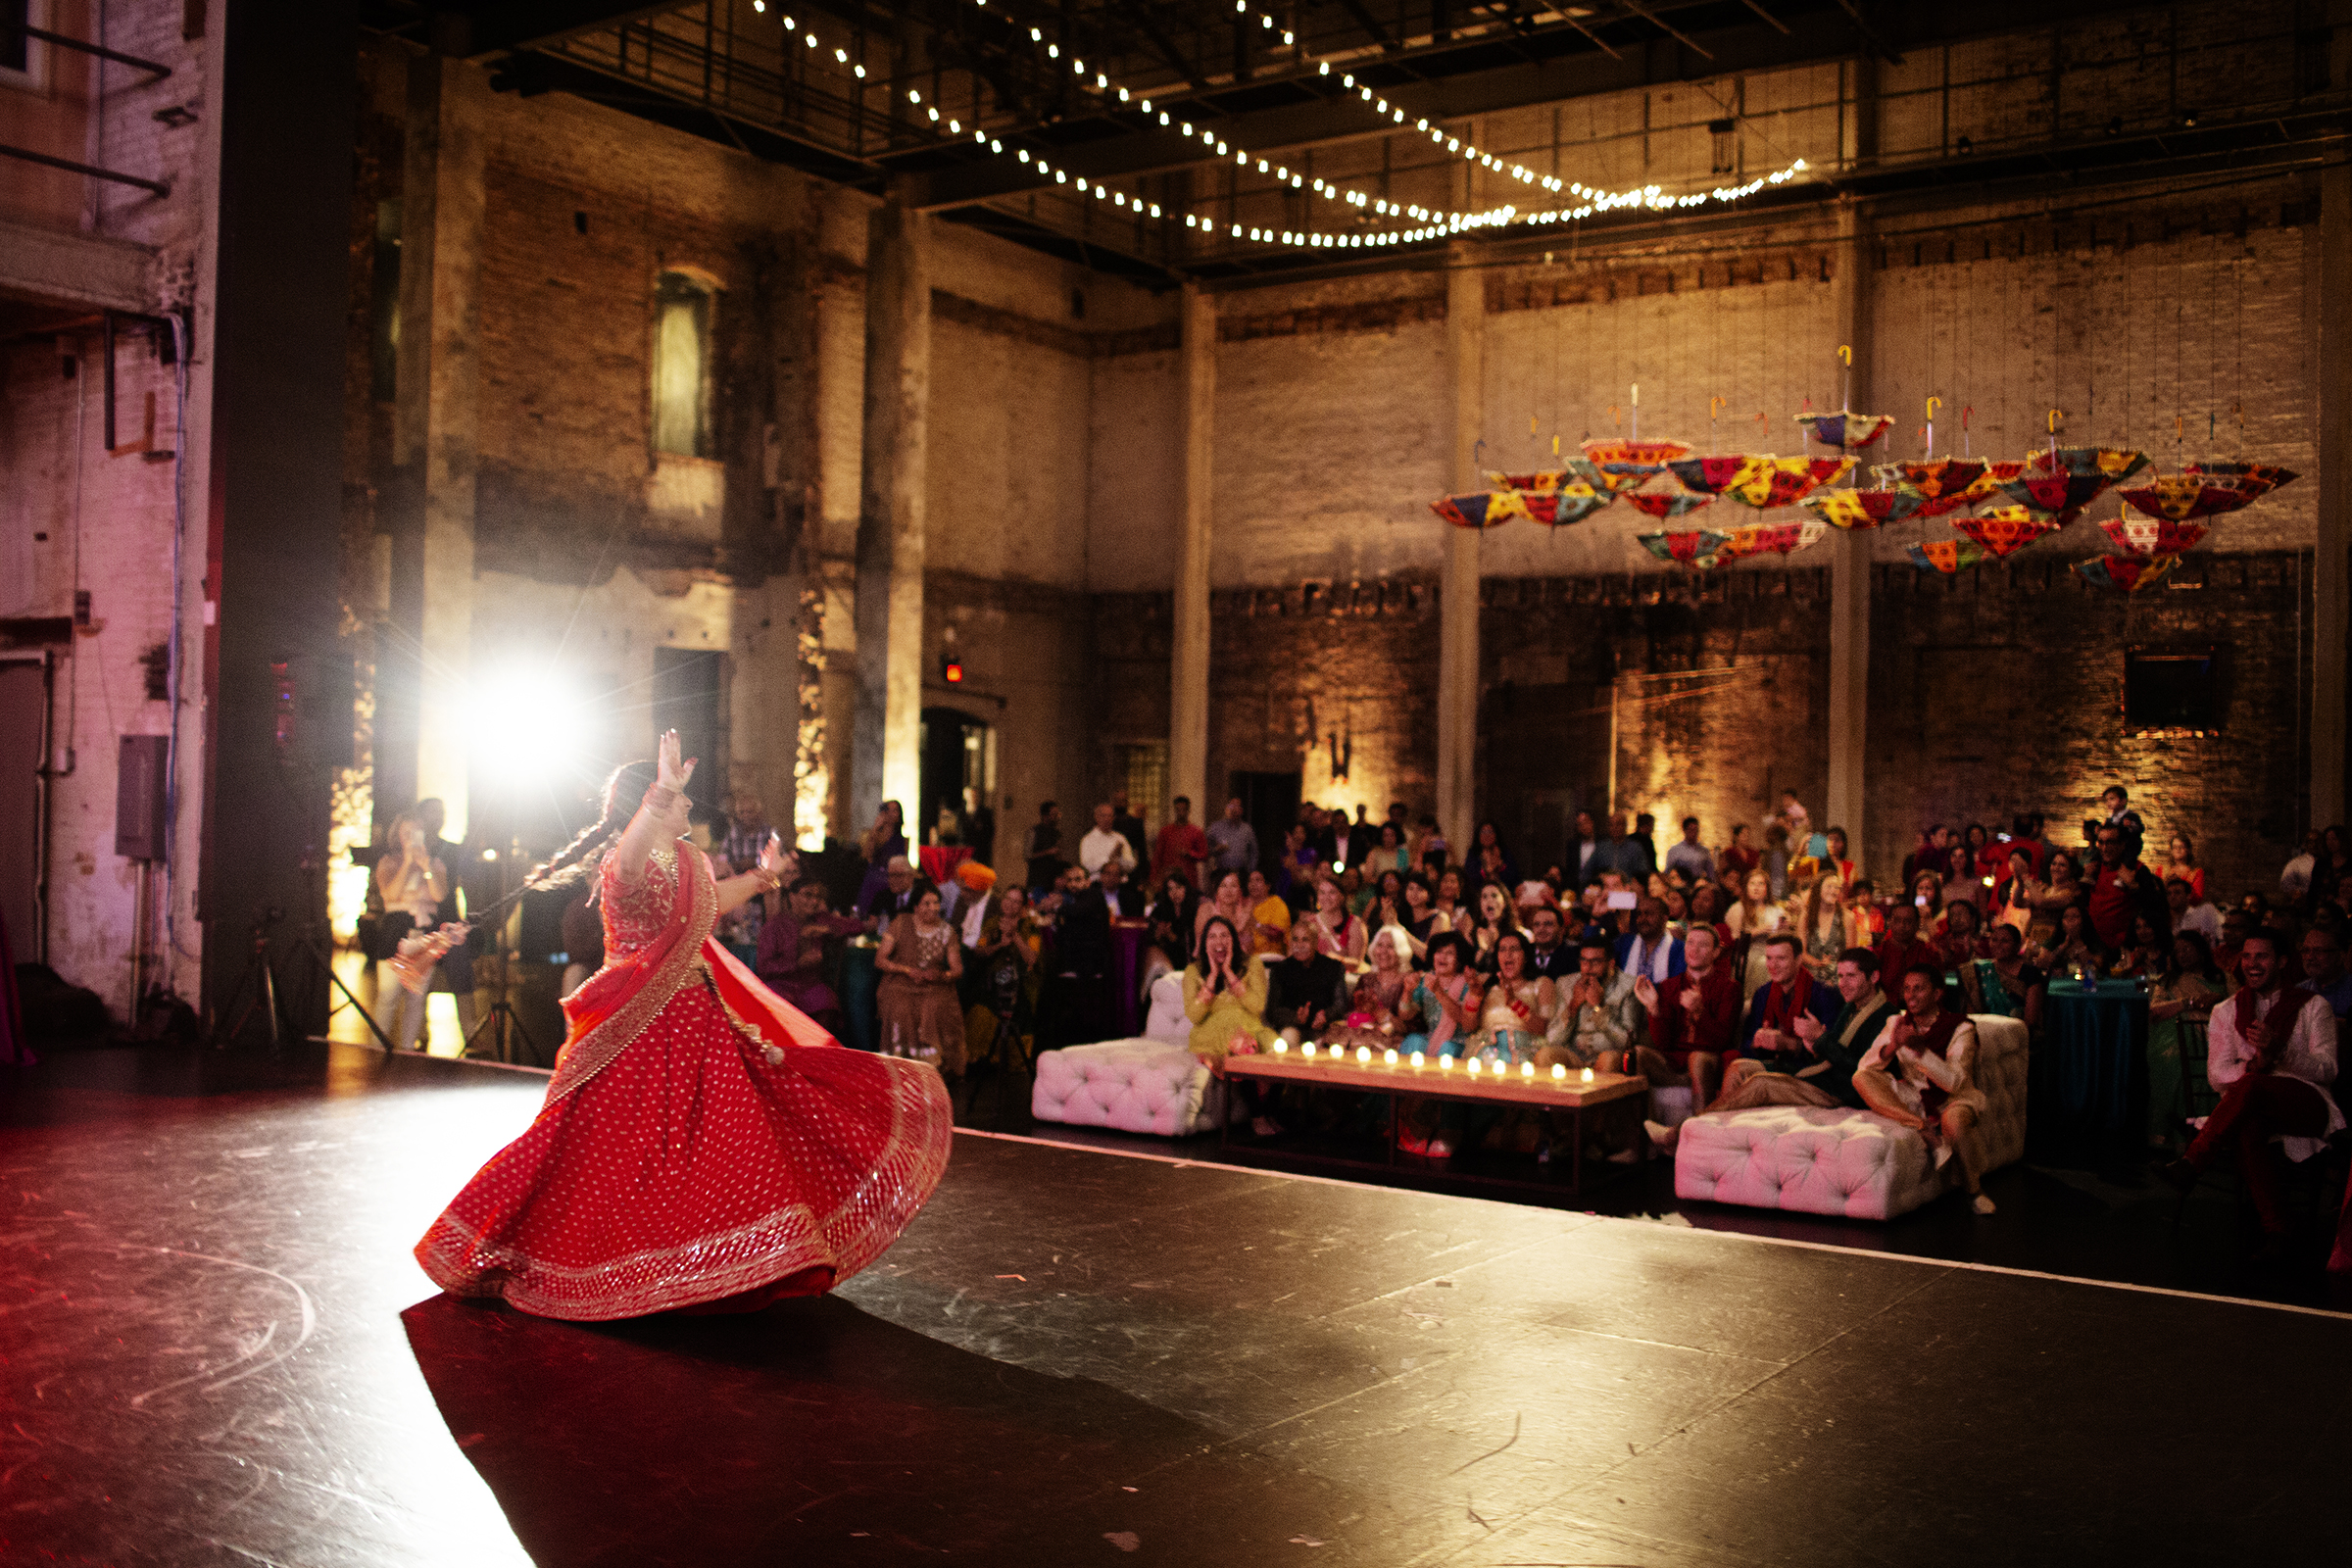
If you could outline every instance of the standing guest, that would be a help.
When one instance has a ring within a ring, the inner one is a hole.
[[[1700,818],[1688,815],[1681,823],[1681,841],[1667,849],[1664,865],[1670,870],[1680,870],[1690,877],[1693,885],[1713,882],[1718,874],[1714,856],[1708,852],[1700,842]]]
[[[2206,890],[2206,871],[2197,861],[2192,842],[2187,834],[2176,831],[2170,839],[2163,876],[2168,881],[2178,878],[2189,884],[2195,902],[2203,902]]]
[[[1579,893],[1597,877],[1597,870],[1592,866],[1604,842],[1598,833],[1593,813],[1587,808],[1575,812],[1573,836],[1565,849],[1562,867],[1566,885]],[[1607,868],[1605,860],[1599,869]]]
[[[1223,917],[1234,927],[1245,954],[1258,952],[1254,914],[1248,895],[1249,877],[1261,874],[1252,870],[1248,873],[1236,868],[1223,868],[1213,871],[1209,897],[1195,910],[1193,934],[1187,951],[1197,952],[1199,936],[1210,917]]]
[[[1215,873],[1234,871],[1246,874],[1259,865],[1259,847],[1253,827],[1244,819],[1244,803],[1237,797],[1229,800],[1220,818],[1205,830],[1210,870]]]
[[[1067,861],[1060,852],[1060,811],[1056,802],[1047,801],[1041,805],[1039,820],[1028,832],[1025,850],[1027,885],[1033,889],[1051,888],[1059,881]]]
[[[1656,818],[1654,813],[1643,812],[1636,815],[1632,835],[1642,851],[1652,878],[1662,867],[1656,845]]]
[[[2006,873],[1995,888],[1992,918],[1994,924],[2012,924],[2024,936],[2034,924],[2035,912],[2034,902],[2033,855],[2022,845],[2013,842],[2007,847]]]
[[[1279,860],[1279,870],[1275,890],[1293,909],[1301,911],[1313,907],[1313,890],[1321,860],[1311,841],[1311,830],[1308,823],[1298,822],[1287,830]]]
[[[388,835],[389,848],[376,861],[371,880],[387,913],[379,946],[389,955],[409,933],[433,933],[440,925],[445,905],[454,915],[455,906],[446,862],[431,852],[431,841],[415,810],[395,816]],[[425,1031],[427,996],[414,993],[401,983],[388,956],[379,972],[377,996],[390,998],[391,1005],[386,1031],[399,1050],[416,1048]],[[466,1011],[471,1012],[471,990],[461,994]]]
[[[1209,858],[1208,838],[1191,819],[1192,803],[1188,797],[1177,796],[1172,803],[1172,819],[1158,834],[1152,857],[1152,871],[1155,881],[1163,883],[1170,875],[1181,875],[1192,888],[1199,889],[1201,885],[1202,868]]]
[[[1730,840],[1717,858],[1720,870],[1719,880],[1732,884],[1734,888],[1743,887],[1746,875],[1761,865],[1761,855],[1746,842],[1747,826],[1743,823],[1734,823]]]
[[[1990,947],[1983,931],[1977,906],[1966,899],[1957,899],[1945,906],[1943,916],[1931,940],[1935,953],[1934,962],[1940,962],[1947,970],[1990,956]]]
[[[1630,887],[1642,888],[1657,870],[1654,851],[1646,841],[1636,834],[1625,811],[1612,812],[1609,819],[1610,840],[1604,849],[1607,862],[1594,868],[1599,871],[1616,871]]]
[[[1902,1011],[1890,1019],[1854,1073],[1855,1086],[1872,1111],[1924,1134],[1939,1166],[1956,1155],[1975,1213],[1989,1216],[1995,1205],[1982,1191],[1983,1153],[1975,1132],[1987,1103],[1983,1091],[1974,1086],[1969,1069],[1977,1049],[1976,1030],[1966,1016],[1942,1008],[1942,972],[1924,964],[1904,974],[1901,983]]]
[[[1066,904],[1060,919],[1060,965],[1070,984],[1064,1024],[1076,1026],[1081,1040],[1109,1039],[1116,1026],[1116,1008],[1111,985],[1113,921],[1140,919],[1147,910],[1142,891],[1126,882],[1127,861],[1115,855],[1105,858],[1093,886],[1080,888]]]
[[[1955,858],[1954,878],[1974,884],[1969,896],[1982,904],[1988,901],[1988,893],[2006,873],[2005,853],[1995,845],[1988,830],[1983,824],[1971,822],[1963,830],[1960,849]]]
[[[2286,1251],[2286,1227],[2269,1145],[2278,1139],[2287,1159],[2300,1163],[2317,1153],[2325,1141],[2345,1126],[2345,1118],[2328,1088],[2338,1075],[2337,1021],[2325,999],[2308,989],[2281,987],[2277,937],[2267,929],[2250,932],[2238,960],[2243,987],[2213,1010],[2208,1029],[2208,1079],[2222,1097],[2181,1158],[2163,1168],[2166,1179],[2184,1194],[2219,1156],[2232,1152],[2266,1237],[2261,1258],[2275,1261]]]
[[[1462,875],[1458,870],[1449,868],[1435,876],[1432,909],[1446,921],[1446,928],[1467,936],[1475,917],[1464,904]]]
[[[1128,863],[1131,874],[1140,871],[1150,858],[1151,850],[1145,821],[1131,808],[1126,791],[1121,790],[1112,792],[1110,804],[1112,808],[1112,828],[1126,840],[1129,848]]]
[[[1318,847],[1334,872],[1358,864],[1370,855],[1373,841],[1370,824],[1352,822],[1343,814],[1335,811]]]
[[[1777,820],[1766,824],[1764,836],[1765,844],[1761,867],[1767,878],[1769,895],[1776,904],[1788,898],[1792,855],[1787,829]]]
[[[858,849],[867,866],[857,897],[857,907],[863,908],[884,884],[891,858],[907,857],[910,853],[909,842],[904,828],[904,811],[900,802],[886,799],[878,808],[874,822],[858,838]]]
[[[2152,1148],[2170,1150],[2176,1146],[2194,1111],[2186,1096],[2185,1051],[2204,1048],[2202,1036],[2191,1036],[2186,1026],[2207,1024],[2213,1004],[2227,998],[2230,984],[2215,962],[2204,935],[2190,928],[2173,936],[2171,960],[2149,994],[2150,1027],[2147,1046],[2149,1142]]]
[[[1831,826],[1825,836],[1825,854],[1822,863],[1824,869],[1836,873],[1850,889],[1856,880],[1857,866],[1851,856],[1848,833],[1842,826]]]
[[[1845,883],[1835,871],[1824,870],[1806,896],[1804,916],[1798,933],[1803,943],[1803,961],[1817,981],[1830,984],[1841,954],[1863,941],[1864,922],[1847,906]]]
[[[1142,858],[1127,835],[1116,826],[1116,811],[1109,802],[1096,805],[1093,814],[1094,826],[1082,838],[1079,845],[1078,863],[1090,879],[1098,876],[1103,864],[1117,858],[1127,870],[1135,870]]]
[[[2304,988],[2321,997],[2339,1023],[2352,1011],[2352,971],[2346,968],[2342,936],[2332,927],[2316,924],[2302,936],[2299,946]]]
[[[1479,823],[1474,836],[1470,871],[1475,878],[1507,887],[1515,883],[1513,864],[1501,840],[1497,826],[1493,820]]]
[[[827,959],[827,938],[840,934],[825,907],[825,888],[817,878],[804,878],[793,886],[784,907],[761,926],[755,973],[774,992],[839,1038],[846,1030],[838,997],[824,978]],[[862,929],[857,922],[845,922],[852,931]]]
[[[1274,894],[1263,870],[1252,868],[1248,874],[1245,886],[1251,919],[1250,943],[1247,953],[1264,956],[1277,956],[1287,950],[1288,933],[1295,920],[1290,903]]]
[[[1746,873],[1740,901],[1726,913],[1729,934],[1742,945],[1741,983],[1743,1003],[1766,983],[1766,959],[1762,940],[1786,924],[1786,911],[1773,900],[1769,874],[1760,866]]]
[[[2125,828],[2111,818],[2096,828],[2099,865],[2086,900],[2091,923],[2101,943],[2112,950],[2128,943],[2134,914],[2147,913],[2161,931],[2168,923],[2160,881],[2136,857],[2136,841],[2128,837]],[[2120,787],[2110,787],[2110,797],[2121,796]]]
[[[1809,1014],[1825,1026],[1838,1011],[1838,994],[1831,986],[1816,983],[1801,961],[1799,941],[1792,932],[1776,931],[1760,943],[1765,957],[1767,979],[1749,1001],[1736,1043],[1740,1056],[1763,1059],[1776,1070],[1792,1070],[1782,1057],[1802,1065],[1809,1054],[1794,1029],[1798,1017]]]
[[[2321,841],[2318,830],[2305,834],[2299,853],[2286,862],[2280,873],[2279,890],[2282,896],[2292,901],[2300,901],[2314,883]]]
[[[975,939],[971,943],[967,967],[977,973],[976,1006],[967,1016],[967,1039],[973,1019],[986,1028],[980,1046],[1001,1067],[1029,1066],[1034,1062],[1034,1021],[1038,999],[1038,971],[1043,949],[1043,933],[1028,903],[1028,890],[1016,882],[999,888],[987,902]]]
[[[2099,826],[2114,826],[2125,842],[2125,859],[2136,861],[2141,856],[2145,834],[2144,824],[2138,812],[2130,808],[2128,792],[2122,785],[2110,785],[2102,793],[2101,800],[2104,813]]]
[[[1712,926],[1700,925],[1691,929],[1683,940],[1684,966],[1663,981],[1654,983],[1647,974],[1636,975],[1635,995],[1648,1017],[1649,1040],[1636,1050],[1633,1067],[1654,1087],[1690,1087],[1693,1109],[1706,1105],[1717,1094],[1739,1022],[1738,982],[1729,964],[1718,961],[1722,955]]]
[[[771,830],[760,798],[750,790],[736,790],[730,798],[727,815],[727,830],[718,847],[718,857],[727,865],[725,876],[744,875],[757,867],[760,853]],[[732,914],[733,927],[727,932],[731,940],[756,944],[767,912],[763,899],[756,898],[748,901]]]
[[[938,1068],[945,1077],[959,1076],[964,1063],[964,1024],[956,989],[961,977],[961,944],[954,927],[943,918],[938,889],[925,884],[918,892],[912,909],[893,917],[876,954],[875,968],[882,977],[876,991],[882,1054],[924,1061]]]
[[[1292,932],[1307,932],[1316,950],[1351,968],[1361,962],[1368,941],[1363,921],[1347,911],[1340,884],[1328,875],[1315,884],[1315,907],[1296,920]]]
[[[1151,924],[1148,941],[1161,952],[1171,968],[1180,968],[1190,961],[1194,937],[1203,905],[1188,872],[1182,869],[1169,871],[1160,882],[1160,897],[1146,915]]]
[[[1886,911],[1879,904],[1874,882],[1867,878],[1859,878],[1850,883],[1846,906],[1855,915],[1859,936],[1857,944],[1875,949],[1886,935]]]
[[[1376,875],[1396,874],[1400,876],[1411,871],[1411,858],[1400,826],[1393,820],[1379,824],[1374,846],[1364,862],[1366,869]]]
[[[1905,886],[1914,886],[1921,871],[1934,871],[1939,879],[1948,875],[1951,869],[1953,844],[1950,828],[1938,823],[1930,825],[1923,833],[1919,843],[1903,862],[1902,875]]]
[[[1858,946],[1841,955],[1833,974],[1838,1007],[1826,1026],[1811,1010],[1799,1011],[1790,1027],[1803,1051],[1770,1058],[1739,1056],[1726,1066],[1722,1095],[1709,1102],[1694,1102],[1694,1109],[1707,1113],[1749,1109],[1769,1105],[1866,1108],[1852,1076],[1895,1009],[1879,985],[1876,954]],[[1669,1152],[1675,1148],[1680,1129],[1651,1121],[1643,1123],[1654,1146]]]
[[[1644,897],[1636,905],[1633,929],[1617,941],[1614,956],[1617,967],[1629,974],[1657,985],[1683,970],[1687,961],[1683,941],[1668,930],[1665,906],[1660,899]]]
[[[1304,1041],[1319,1039],[1334,1020],[1345,1018],[1348,1008],[1348,968],[1343,961],[1319,950],[1309,924],[1301,921],[1290,930],[1286,957],[1264,963],[1267,984],[1262,1016],[1265,1025],[1295,1048]]]
[[[1436,876],[1446,869],[1450,852],[1448,844],[1433,815],[1425,814],[1419,819],[1417,836],[1414,846],[1414,866],[1425,875]]]
[[[1887,933],[1878,949],[1878,974],[1882,977],[1901,975],[1918,964],[1938,962],[1937,955],[1931,944],[1920,937],[1920,909],[1913,904],[1898,904],[1887,911]]]
[[[1615,967],[1612,947],[1604,940],[1588,939],[1579,950],[1579,973],[1561,1004],[1550,1028],[1550,1048],[1556,1059],[1575,1070],[1590,1066],[1602,1071],[1618,1071],[1634,1043],[1641,1014],[1633,978]]]

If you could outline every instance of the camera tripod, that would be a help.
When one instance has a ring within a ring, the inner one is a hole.
[[[492,1032],[489,1058],[508,1065],[515,1064],[512,1040],[519,1038],[534,1065],[542,1065],[539,1049],[512,1001],[515,968],[521,959],[517,944],[510,939],[509,916],[504,916],[492,930],[499,966],[498,998],[466,1035],[460,1054],[468,1057],[477,1056],[475,1046],[486,1030]],[[519,860],[520,841],[510,836],[506,853],[498,859],[500,895],[483,912],[503,909],[526,890],[511,888],[512,867]]]
[[[258,1010],[266,1013],[271,1050],[281,1049],[286,1034],[300,1034],[298,1026],[287,1017],[278,991],[272,956],[272,930],[283,917],[283,909],[268,906],[258,913],[251,929],[251,947],[247,965],[219,1015],[207,1043],[215,1050],[223,1049],[245,1032]],[[308,923],[294,942],[297,953],[307,954],[312,963],[367,1025],[388,1054],[394,1049],[391,1039],[333,968],[330,957],[322,951],[314,925]]]

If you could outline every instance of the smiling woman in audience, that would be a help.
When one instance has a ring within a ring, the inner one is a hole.
[[[1436,909],[1427,878],[1415,873],[1404,884],[1401,927],[1408,937],[1413,967],[1425,970],[1429,965],[1430,944],[1451,929],[1447,916]]]
[[[1425,1052],[1431,1056],[1460,1056],[1477,1026],[1477,1010],[1483,983],[1469,965],[1470,946],[1459,933],[1446,932],[1435,937],[1429,945],[1430,969],[1418,975],[1408,1000],[1407,1016],[1414,1022],[1404,1050]]]
[[[1816,980],[1832,982],[1839,955],[1863,942],[1864,923],[1847,906],[1845,882],[1834,872],[1824,871],[1805,898],[1805,911],[1800,932],[1803,942],[1803,961]]]
[[[1208,898],[1200,901],[1195,911],[1193,940],[1187,952],[1197,951],[1199,935],[1211,917],[1223,917],[1234,927],[1246,953],[1255,951],[1255,920],[1247,896],[1247,880],[1243,871],[1228,869],[1216,873]]]
[[[1186,1015],[1193,1025],[1186,1047],[1194,1054],[1212,1063],[1230,1054],[1250,1054],[1272,1044],[1276,1035],[1263,1021],[1269,980],[1262,957],[1243,952],[1235,929],[1224,917],[1212,915],[1203,927],[1196,958],[1185,970],[1182,984]]]
[[[1782,928],[1787,922],[1786,911],[1771,899],[1771,881],[1766,871],[1760,867],[1746,873],[1740,901],[1729,909],[1725,923],[1729,937],[1742,942],[1746,954],[1741,968],[1742,1005],[1768,979],[1762,937]]]
[[[1494,1065],[1514,1067],[1533,1058],[1537,1050],[1544,1045],[1558,1010],[1558,996],[1551,978],[1527,974],[1528,938],[1514,927],[1500,932],[1494,952],[1495,977],[1485,993],[1479,1011],[1479,1030],[1469,1054]]]
[[[1499,937],[1519,929],[1509,895],[1501,885],[1489,881],[1479,887],[1477,914],[1470,933],[1474,951],[1474,965],[1484,974],[1492,975],[1495,972],[1495,957]]]
[[[1434,890],[1433,906],[1436,912],[1446,919],[1446,930],[1464,931],[1471,922],[1471,915],[1463,901],[1463,879],[1459,869],[1447,868],[1438,875]]]
[[[1366,949],[1367,939],[1363,921],[1347,910],[1340,883],[1326,874],[1317,884],[1315,890],[1316,907],[1298,918],[1313,933],[1317,952],[1341,960],[1351,967],[1360,964]]]
[[[1409,1001],[1419,979],[1409,967],[1409,948],[1401,926],[1391,926],[1372,936],[1368,952],[1369,968],[1353,990],[1348,1014],[1332,1022],[1324,1034],[1324,1043],[1346,1052],[1365,1046],[1377,1053],[1399,1048],[1415,1022]]]
[[[1288,932],[1293,920],[1292,910],[1285,900],[1275,895],[1262,870],[1252,869],[1248,874],[1245,897],[1249,905],[1252,923],[1248,935],[1247,950],[1253,955],[1279,956],[1287,952]]]

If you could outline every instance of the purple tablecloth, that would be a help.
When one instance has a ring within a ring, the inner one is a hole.
[[[1149,926],[1149,921],[1117,919],[1110,924],[1110,977],[1112,992],[1112,1016],[1119,1038],[1132,1038],[1141,1035],[1144,1018],[1141,998],[1141,960]]]

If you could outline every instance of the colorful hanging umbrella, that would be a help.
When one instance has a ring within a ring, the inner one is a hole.
[[[1615,496],[1579,481],[1564,484],[1549,492],[1525,493],[1520,496],[1527,515],[1536,522],[1549,526],[1565,526],[1580,522],[1609,504]]]
[[[1735,455],[1685,459],[1667,465],[1686,491],[1697,495],[1711,496],[1719,495],[1751,471],[1755,465],[1775,461],[1769,458]]]
[[[1726,534],[1711,530],[1694,530],[1637,534],[1639,541],[1662,562],[1684,565],[1696,569],[1708,569],[1718,564],[1728,538]]]
[[[2293,481],[2298,476],[2294,471],[2274,466],[2237,462],[2208,462],[2182,465],[2184,474],[2229,482],[2257,499],[2271,490]]]
[[[2243,508],[2265,492],[2261,489],[2249,490],[2218,478],[2190,473],[2177,476],[2160,476],[2139,485],[2120,490],[2119,495],[2131,507],[2149,517],[2177,521],[2221,515]]]
[[[2070,522],[2099,495],[2146,466],[2146,457],[2135,450],[2083,447],[2062,447],[2038,451],[2028,459],[2023,472],[1997,487],[2012,500],[2054,515],[2061,524]]]
[[[1854,458],[1778,458],[1767,456],[1754,459],[1754,466],[1722,491],[1728,498],[1759,511],[1796,504],[1819,486],[1843,478],[1855,466]]]
[[[1866,448],[1878,441],[1893,423],[1893,416],[1884,415],[1858,415],[1842,409],[1834,413],[1805,413],[1795,416],[1796,422],[1806,426],[1815,442],[1851,452]]]
[[[1487,475],[1492,487],[1531,493],[1542,493],[1556,490],[1564,478],[1569,476],[1571,469],[1562,468],[1514,473],[1498,470],[1490,470]]]
[[[2099,525],[2121,553],[2145,559],[2160,556],[2176,556],[2194,547],[2209,531],[2203,524],[2192,522],[2177,522],[2161,518],[2120,516]]]
[[[1905,484],[1915,489],[1927,500],[1956,498],[1983,476],[1989,466],[1985,460],[1948,459],[1938,460],[1907,460],[1875,466],[1873,471],[1883,486]]]
[[[1431,505],[1433,512],[1450,523],[1462,527],[1485,529],[1496,527],[1513,517],[1529,515],[1525,497],[1515,489],[1452,495]]]
[[[1983,546],[1964,540],[1937,540],[1906,547],[1912,564],[1922,570],[1936,570],[1949,575],[1980,564],[1990,555]]]
[[[1829,532],[1829,524],[1819,521],[1745,524],[1731,529],[1721,555],[1726,562],[1767,553],[1786,556],[1816,543]]]
[[[2177,566],[2180,558],[2177,555],[2159,555],[2150,557],[2129,557],[2105,556],[2075,563],[2074,569],[2094,586],[2117,589],[2127,593],[2134,592],[2159,580]]]
[[[1625,503],[1654,518],[1669,520],[1712,504],[1712,496],[1668,491],[1626,494],[1621,497]]]
[[[1661,466],[1688,456],[1690,450],[1690,443],[1667,440],[1647,440],[1589,439],[1580,443],[1586,459],[1595,464],[1642,464]]]
[[[1984,462],[1983,472],[1955,493],[1962,504],[1972,504],[1999,494],[2000,486],[2017,478],[2026,470],[2025,460],[1993,460]]]
[[[2064,446],[2035,450],[2027,461],[2028,469],[2038,472],[2063,473],[2079,476],[2102,475],[2111,486],[2131,477],[2146,466],[2149,459],[2137,450]]]
[[[2059,528],[2056,521],[2022,506],[1991,510],[1974,516],[1952,519],[1951,526],[1994,558],[2006,558]]]
[[[1909,516],[1921,510],[1928,500],[1916,489],[1904,483],[1882,488],[1816,491],[1798,503],[1823,522],[1846,530],[1870,530]]]

